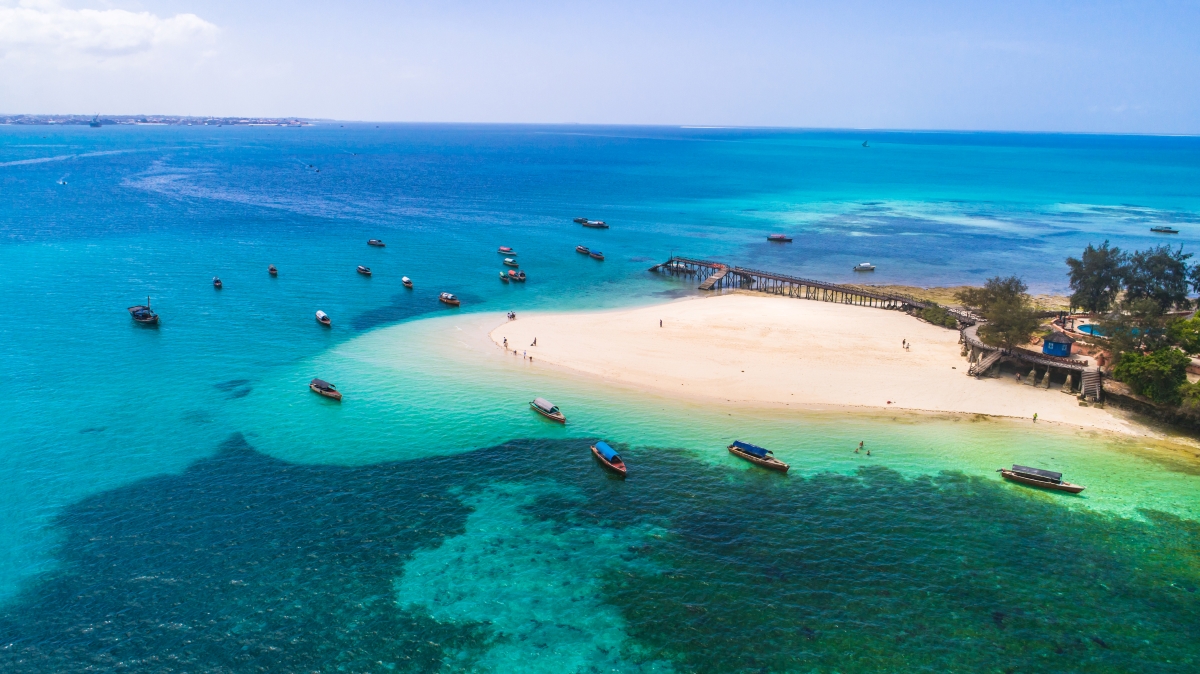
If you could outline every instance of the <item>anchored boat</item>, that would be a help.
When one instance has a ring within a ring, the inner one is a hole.
[[[130,307],[128,309],[133,320],[139,324],[156,325],[160,322],[157,314],[152,311],[150,304],[150,298],[147,296],[147,304]]]
[[[371,239],[368,241],[368,245],[378,247],[385,247],[385,243],[381,240],[377,239]]]
[[[566,420],[559,408],[544,398],[539,397],[530,402],[530,406],[538,413],[554,421],[565,424]]]
[[[771,451],[761,447],[739,441],[735,441],[726,448],[732,454],[765,468],[785,473],[789,470],[789,465],[776,459]]]
[[[497,252],[504,255],[517,256],[516,252],[511,247],[505,246],[500,246]]]
[[[583,226],[591,228],[610,228],[604,221],[588,220],[584,221],[586,222],[581,223]]]
[[[520,264],[512,258],[507,258],[507,257],[503,260],[503,264],[512,267],[516,267]]]
[[[526,275],[524,271],[517,271],[514,273],[511,269],[509,272],[511,280],[515,282],[526,282]]]
[[[590,255],[590,250],[586,247],[582,245],[578,245],[575,250],[578,253],[586,255]]]
[[[604,260],[604,254],[600,251],[590,251],[589,254],[590,257],[597,260]]]
[[[310,383],[310,390],[326,397],[340,401],[342,398],[342,394],[336,390],[335,385],[315,377]]]
[[[511,269],[507,274],[504,270],[499,272],[499,277],[502,282],[508,283],[510,279],[508,274],[512,274]]]
[[[277,276],[278,272],[278,271],[275,265],[269,265],[268,269],[269,275],[273,276]]]
[[[450,293],[444,292],[439,295],[439,300],[444,303],[453,306],[460,306],[460,300],[454,295]]]
[[[372,273],[370,269],[371,268],[360,265],[357,268],[357,273],[371,277]]]
[[[1167,226],[1155,226],[1150,229],[1151,232],[1159,233],[1172,234],[1178,234],[1180,230]]]
[[[588,219],[585,217],[577,217],[573,219],[574,222],[579,224],[583,224],[588,222]]]
[[[315,314],[316,320],[320,323],[325,326],[331,326],[331,319],[324,311],[318,310]]]
[[[782,234],[774,234],[768,236],[767,240],[771,242],[791,242],[794,240],[792,238]]]
[[[877,268],[868,262],[862,262],[854,267],[852,271],[859,272],[866,272],[873,271]]]
[[[222,281],[218,277],[214,277],[213,280],[213,284],[214,288],[219,289],[223,287]]]
[[[404,287],[411,289],[413,288],[413,283],[409,277],[403,276],[401,280]]]
[[[600,461],[603,466],[613,472],[624,478],[627,474],[627,468],[623,461],[611,446],[602,441],[598,441],[596,444],[591,446],[591,450],[595,458]]]
[[[1080,493],[1085,487],[1063,481],[1061,473],[1028,467],[1014,464],[1011,470],[1007,469],[998,469],[1004,479],[1028,485],[1072,493]]]

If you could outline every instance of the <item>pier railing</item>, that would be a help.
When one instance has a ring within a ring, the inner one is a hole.
[[[649,270],[677,274],[691,275],[700,279],[700,289],[715,290],[726,288],[747,289],[799,298],[892,309],[925,308],[931,303],[906,294],[873,290],[753,269],[733,266],[713,261],[677,256],[672,256],[668,261],[654,266]]]

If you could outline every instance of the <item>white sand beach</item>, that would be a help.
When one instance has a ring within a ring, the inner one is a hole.
[[[620,383],[676,395],[722,401],[806,407],[829,405],[984,414],[1032,419],[1035,412],[1041,420],[1136,435],[1153,434],[1107,410],[1080,406],[1074,395],[1015,383],[1013,378],[969,378],[956,331],[937,327],[896,311],[771,296],[738,293],[619,311],[523,314],[491,331],[493,341],[546,363]],[[912,343],[909,350],[902,349],[902,339]]]

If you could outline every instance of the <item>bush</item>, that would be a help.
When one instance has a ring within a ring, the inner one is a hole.
[[[943,307],[935,303],[931,303],[925,309],[921,310],[919,316],[930,323],[948,328],[955,329],[958,327],[958,320]]]
[[[1127,352],[1120,355],[1120,359],[1113,371],[1114,378],[1127,384],[1138,393],[1158,403],[1169,404],[1180,404],[1182,394],[1181,387],[1187,383],[1186,369],[1191,359],[1181,351],[1174,348],[1166,348],[1150,353]]]
[[[1180,405],[1183,410],[1192,414],[1200,414],[1200,382],[1194,383],[1188,383],[1184,382],[1179,388],[1179,392],[1181,400]]]
[[[1174,344],[1190,355],[1200,355],[1200,317],[1194,317],[1186,320],[1177,320],[1168,325],[1167,330],[1168,339]]]

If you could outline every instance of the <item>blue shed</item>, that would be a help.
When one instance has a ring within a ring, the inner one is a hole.
[[[1074,341],[1071,337],[1063,333],[1055,331],[1043,340],[1043,353],[1047,355],[1063,357],[1069,357],[1071,354],[1071,348]]]

